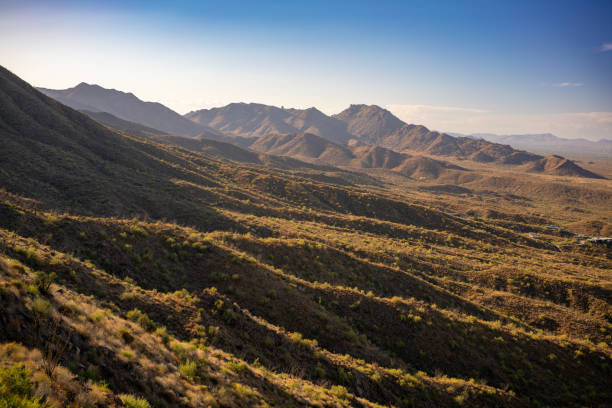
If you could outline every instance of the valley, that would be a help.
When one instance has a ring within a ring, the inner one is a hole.
[[[609,161],[592,166],[553,156],[541,156],[497,144],[432,132],[422,126],[406,124],[379,107],[356,105],[332,118],[315,109],[299,110],[241,104],[176,116],[157,105],[145,106],[167,114],[163,128],[151,120],[136,96],[113,90],[113,95],[136,103],[130,109],[115,100],[109,113],[86,97],[74,98],[81,85],[68,92],[38,91],[6,69],[0,68],[0,334],[3,367],[24,367],[43,402],[55,406],[128,406],[134,399],[144,406],[242,407],[261,406],[378,407],[605,406],[610,400],[612,321],[612,251],[603,244],[569,245],[577,234],[612,235],[612,188]],[[43,369],[50,356],[58,356],[53,376]]]

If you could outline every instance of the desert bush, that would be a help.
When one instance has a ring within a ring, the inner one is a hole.
[[[119,337],[126,343],[129,344],[133,342],[134,340],[134,336],[126,329],[119,329],[118,332]]]
[[[195,361],[188,361],[184,363],[179,365],[179,370],[182,375],[187,378],[195,378],[197,374],[197,365]]]
[[[125,406],[125,407],[130,408],[150,408],[150,406],[149,402],[145,399],[137,397],[133,395],[125,394],[120,394],[119,397]]]
[[[40,292],[46,294],[49,292],[52,283],[56,276],[54,272],[48,274],[44,272],[40,271],[35,274],[34,283]]]
[[[40,319],[49,317],[51,312],[51,304],[47,301],[41,298],[35,298],[32,303],[32,310],[36,316]]]
[[[133,309],[127,313],[127,318],[135,322],[139,323],[141,327],[150,332],[155,331],[157,327],[155,323],[149,318],[147,314],[143,312],[138,309]]]
[[[38,398],[33,397],[33,388],[30,381],[31,373],[23,364],[16,364],[11,367],[0,369],[0,407],[5,408],[37,408],[46,407],[46,404],[42,403]]]
[[[39,348],[42,353],[42,368],[46,375],[51,379],[55,379],[55,372],[63,356],[70,346],[71,332],[62,333],[61,324],[61,319],[58,317],[54,317],[49,313],[46,315],[37,314],[37,318],[38,322],[37,327],[38,332],[37,337],[40,343]],[[47,333],[45,339],[40,333]]]
[[[171,337],[167,331],[167,329],[164,325],[163,327],[157,328],[156,333],[161,339],[163,344],[168,345],[169,341],[170,341]]]

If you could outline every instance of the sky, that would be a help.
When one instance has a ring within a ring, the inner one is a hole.
[[[470,0],[360,1],[265,1],[177,1],[0,0],[0,64],[35,86],[63,89],[85,82],[133,93],[143,100],[160,102],[180,113],[238,102],[255,102],[295,108],[316,107],[330,115],[356,103],[375,104],[386,107],[406,122],[422,124],[434,130],[464,133],[550,133],[567,138],[612,139],[612,1],[489,1]]]

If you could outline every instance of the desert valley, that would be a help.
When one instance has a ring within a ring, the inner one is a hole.
[[[0,2],[0,94],[0,408],[195,407],[604,407],[612,406],[612,143],[609,86],[612,43],[588,49],[594,38],[609,34],[609,3],[582,5],[487,3],[428,5],[406,2],[260,5],[208,2],[102,4]],[[493,50],[504,41],[511,43],[503,54]]]

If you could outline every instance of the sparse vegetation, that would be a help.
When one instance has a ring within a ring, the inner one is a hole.
[[[27,114],[12,109],[11,117],[22,118],[19,139],[0,127],[0,136],[8,153],[0,171],[0,270],[0,365],[23,391],[10,391],[2,373],[2,391],[33,406],[120,406],[137,407],[160,406],[476,406],[604,406],[610,399],[610,253],[603,247],[573,247],[558,253],[551,247],[567,239],[557,230],[546,233],[546,224],[575,221],[573,213],[558,204],[554,182],[536,175],[519,185],[495,187],[480,179],[479,192],[458,194],[416,189],[422,182],[371,172],[367,176],[346,171],[304,167],[279,170],[261,165],[216,161],[202,154],[114,133],[81,115],[44,99],[3,71],[0,96],[3,110],[23,105]],[[606,180],[591,180],[586,185],[569,184],[590,215],[607,223],[610,215],[598,208],[611,197]],[[509,192],[534,186],[545,189],[524,199],[508,197]],[[530,239],[525,234],[533,228],[550,241]],[[37,115],[32,108],[44,113],[35,127],[27,115]],[[559,214],[542,214],[549,205]],[[44,156],[29,146],[44,148]],[[51,181],[62,188],[46,188]],[[71,172],[56,165],[64,162]]]

